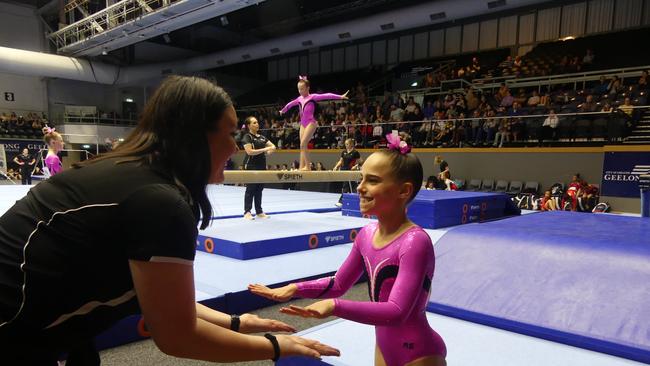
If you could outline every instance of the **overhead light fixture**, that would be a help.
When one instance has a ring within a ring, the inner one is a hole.
[[[90,145],[86,144],[82,145],[82,148],[87,149],[91,148],[90,147]]]
[[[561,40],[559,41],[564,41],[573,40],[576,38],[573,36],[567,36],[559,39]]]
[[[133,101],[133,99],[131,98],[127,98],[126,97],[125,102],[130,103],[134,102]]]
[[[124,140],[124,138],[118,138],[119,143],[120,142],[123,142]]]
[[[221,15],[220,20],[222,26],[227,26],[229,23],[227,16],[222,16]]]
[[[101,54],[105,56],[106,55],[108,54],[106,46],[102,51],[102,52]]]
[[[416,81],[414,81],[411,85],[411,87],[417,87],[418,86],[418,82]]]

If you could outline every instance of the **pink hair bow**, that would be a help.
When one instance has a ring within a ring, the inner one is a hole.
[[[55,132],[55,128],[51,128],[47,126],[42,129],[46,132],[44,133],[48,134],[54,132]]]
[[[393,150],[395,150],[404,155],[408,154],[411,150],[411,148],[406,142],[401,140],[399,136],[396,134],[387,134],[386,137],[388,144],[388,149]]]
[[[299,81],[308,81],[308,79],[306,75],[305,76],[299,75],[298,77]]]

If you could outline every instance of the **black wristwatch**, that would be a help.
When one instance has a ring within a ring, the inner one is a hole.
[[[274,356],[272,359],[273,362],[277,362],[279,360],[280,356],[280,349],[279,344],[275,336],[269,333],[267,333],[263,335],[266,338],[270,341],[273,347],[274,351]]]
[[[236,332],[238,332],[240,327],[241,321],[239,315],[231,315],[231,322],[230,329]]]

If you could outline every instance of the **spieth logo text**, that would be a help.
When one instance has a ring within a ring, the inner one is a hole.
[[[298,181],[303,180],[303,175],[299,173],[278,173],[277,176],[279,181]]]
[[[338,235],[334,236],[327,236],[326,235],[325,240],[327,243],[332,242],[344,240],[344,235]]]

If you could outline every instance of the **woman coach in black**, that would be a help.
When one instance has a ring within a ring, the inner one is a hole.
[[[238,123],[229,94],[206,80],[192,77],[171,77],[166,79],[145,106],[140,122],[128,138],[113,151],[54,176],[33,188],[0,218],[0,362],[4,365],[54,365],[61,353],[69,353],[68,366],[99,364],[99,356],[92,346],[93,337],[127,315],[142,313],[154,341],[163,352],[178,357],[224,362],[270,359],[283,355],[301,354],[314,357],[339,353],[333,348],[294,336],[250,336],[241,333],[267,331],[291,331],[291,326],[245,314],[239,320],[196,303],[193,270],[198,220],[202,217],[201,228],[208,226],[212,209],[205,190],[207,184],[221,182],[226,161],[237,149],[233,136]]]
[[[273,153],[276,149],[275,145],[264,136],[258,133],[259,129],[259,121],[253,116],[246,118],[245,123],[248,131],[242,139],[242,144],[244,148],[246,155],[244,159],[244,170],[266,170],[266,155]],[[244,206],[244,218],[249,219],[253,219],[251,212],[253,201],[254,199],[256,214],[256,218],[266,218],[268,217],[263,211],[261,203],[262,199],[262,191],[264,187],[264,183],[248,183],[246,186]]]

